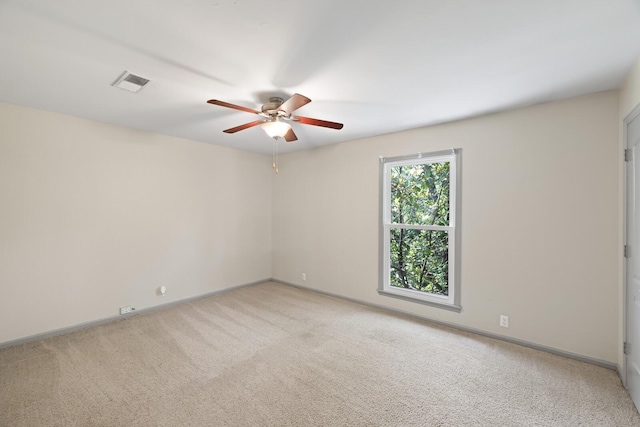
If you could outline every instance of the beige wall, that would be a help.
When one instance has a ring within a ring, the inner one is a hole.
[[[630,72],[620,89],[620,101],[619,108],[621,121],[640,103],[640,60],[638,60]]]
[[[271,171],[269,157],[99,123],[0,103],[0,343],[117,315],[119,307],[128,304],[141,309],[271,277]],[[155,295],[160,284],[169,288],[163,299]]]
[[[619,195],[618,92],[608,92],[474,119],[371,138],[285,155],[281,157],[280,172],[273,186],[273,278],[443,321],[518,339],[618,364],[618,317]],[[434,151],[461,147],[462,190],[462,211],[461,314],[378,295],[379,157]],[[511,326],[508,330],[498,326],[499,314],[510,315]],[[300,280],[304,271],[307,281]]]
[[[640,99],[628,86],[619,93],[612,92],[284,155],[280,162],[280,173],[273,181],[268,157],[0,103],[0,343],[116,315],[119,306],[130,304],[140,309],[270,277],[467,327],[474,328],[619,364],[620,295],[619,288],[620,207],[619,114],[628,99]],[[462,184],[462,313],[455,313],[378,295],[378,156],[391,156],[453,148],[461,148]],[[499,314],[511,316],[511,329],[498,327]],[[169,287],[167,297],[159,298],[155,292],[160,284]],[[632,77],[627,83],[637,89],[639,81]]]

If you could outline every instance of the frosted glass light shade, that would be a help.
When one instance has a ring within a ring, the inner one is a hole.
[[[284,137],[291,128],[291,125],[287,123],[282,121],[277,120],[273,121],[267,122],[261,125],[265,132],[271,137],[275,138],[280,137],[280,138]]]

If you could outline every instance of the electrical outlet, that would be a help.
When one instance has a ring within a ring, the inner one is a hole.
[[[302,280],[305,281],[306,281],[306,273],[302,273]]]
[[[120,313],[121,315],[129,313],[133,311],[134,309],[129,305],[124,306],[120,307]]]
[[[500,315],[500,319],[499,323],[501,327],[508,328],[509,328],[509,316],[504,315]]]

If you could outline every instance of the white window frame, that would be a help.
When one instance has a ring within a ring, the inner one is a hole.
[[[386,158],[380,157],[380,209],[380,280],[378,292],[382,295],[394,297],[448,309],[456,312],[461,312],[458,273],[459,258],[457,248],[459,244],[458,224],[459,220],[458,201],[459,163],[458,158],[460,152],[459,148],[450,150],[430,153],[419,153],[414,155]],[[390,286],[390,232],[392,228],[445,231],[449,234],[448,243],[448,296]],[[439,163],[450,163],[449,226],[401,224],[392,224],[391,219],[391,168],[400,166]]]

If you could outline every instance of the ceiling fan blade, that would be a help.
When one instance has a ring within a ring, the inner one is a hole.
[[[333,122],[317,119],[299,116],[292,117],[291,119],[298,122],[302,124],[317,126],[330,128],[339,130],[343,128],[344,125],[341,123]]]
[[[294,132],[293,129],[289,129],[289,131],[284,135],[284,139],[288,142],[293,142],[297,140],[297,137]]]
[[[293,95],[279,106],[278,109],[284,111],[288,116],[294,111],[303,106],[307,104],[312,101],[310,99],[297,93]]]
[[[235,133],[239,131],[247,129],[261,124],[265,122],[265,120],[259,120],[253,122],[247,123],[239,126],[224,130],[223,132],[231,134],[231,133]]]
[[[256,114],[260,114],[260,112],[252,109],[233,104],[232,104],[222,101],[212,99],[206,102],[208,103],[224,107],[238,110],[250,113]]]

